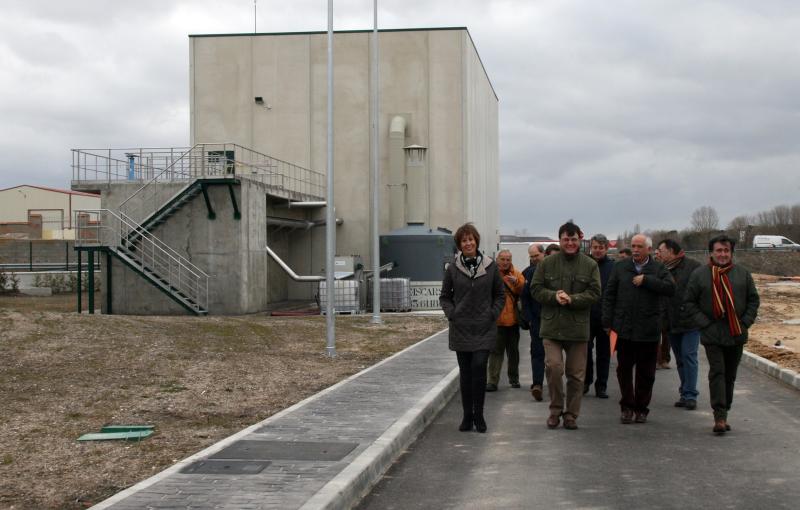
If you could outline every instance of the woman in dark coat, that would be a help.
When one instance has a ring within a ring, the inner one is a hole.
[[[467,223],[459,228],[454,236],[458,251],[454,263],[449,264],[445,272],[440,299],[440,304],[449,322],[449,349],[456,351],[460,372],[460,387],[463,410],[463,417],[459,431],[470,431],[474,425],[478,432],[485,433],[487,428],[483,413],[488,357],[496,341],[496,321],[502,310],[505,302],[502,279],[494,261],[479,251],[480,236],[473,224]]]

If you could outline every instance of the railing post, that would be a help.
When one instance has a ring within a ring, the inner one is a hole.
[[[89,314],[94,314],[94,249],[88,251],[88,300]]]
[[[77,311],[79,315],[82,311],[82,262],[81,251],[77,250],[78,269],[77,280]]]
[[[200,176],[205,178],[205,166],[206,162],[205,153],[205,147],[203,144],[201,147],[201,172]]]

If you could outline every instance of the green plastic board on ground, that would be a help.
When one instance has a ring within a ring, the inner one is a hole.
[[[78,438],[78,441],[94,441],[117,440],[140,440],[152,435],[153,431],[151,430],[138,430],[134,431],[114,432],[87,433]]]

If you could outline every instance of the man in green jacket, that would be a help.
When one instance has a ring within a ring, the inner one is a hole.
[[[548,429],[558,427],[562,414],[564,417],[564,428],[572,430],[577,429],[577,422],[582,398],[587,356],[587,344],[590,332],[590,309],[592,304],[599,300],[601,293],[600,273],[596,261],[580,252],[580,241],[583,235],[579,227],[570,221],[561,226],[558,231],[560,251],[544,259],[536,268],[530,286],[532,297],[541,304],[541,320],[540,333],[545,349],[545,371],[550,394],[550,415],[547,420]],[[567,377],[566,410],[564,406],[564,387],[563,378],[565,371]]]
[[[760,301],[751,273],[740,266],[733,264],[734,240],[722,234],[709,241],[710,263],[695,270],[690,276],[686,291],[685,308],[688,317],[701,330],[701,342],[705,349],[709,364],[709,393],[715,421],[713,432],[719,436],[730,429],[727,418],[732,402],[736,376],[744,345],[748,338],[748,330],[755,321]]]

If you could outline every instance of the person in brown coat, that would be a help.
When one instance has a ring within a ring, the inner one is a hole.
[[[483,414],[488,357],[496,342],[497,330],[496,322],[505,304],[503,281],[495,262],[478,251],[481,236],[472,224],[468,223],[459,228],[454,236],[458,252],[453,263],[449,264],[445,272],[440,298],[440,304],[449,322],[449,348],[456,352],[459,368],[461,397],[464,416],[458,430],[469,431],[474,426],[478,432],[486,433],[487,427]]]

